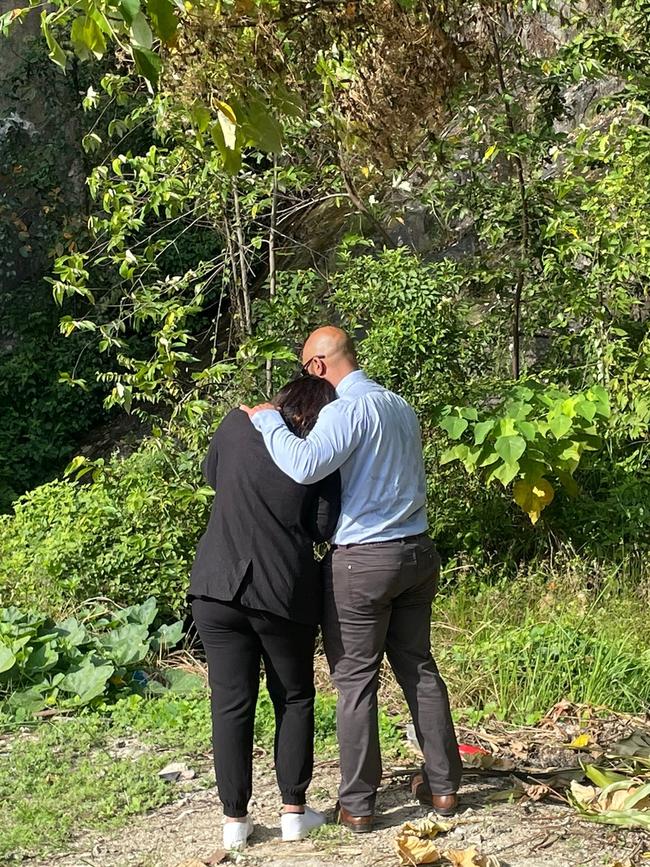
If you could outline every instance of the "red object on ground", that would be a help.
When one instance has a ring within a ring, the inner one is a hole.
[[[490,755],[489,751],[472,745],[460,743],[458,746],[459,752],[462,756],[463,754],[468,755],[478,754],[483,755]]]

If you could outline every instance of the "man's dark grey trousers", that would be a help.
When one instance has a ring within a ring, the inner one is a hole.
[[[396,541],[335,547],[324,560],[324,589],[323,638],[330,671],[338,691],[337,722],[341,769],[340,804],[354,816],[373,815],[376,793],[381,780],[382,768],[379,742],[377,694],[380,666],[385,652],[410,709],[417,737],[425,759],[425,775],[434,794],[455,794],[460,784],[461,766],[445,683],[439,673],[430,649],[431,605],[436,590],[440,561],[432,539],[424,535]]]

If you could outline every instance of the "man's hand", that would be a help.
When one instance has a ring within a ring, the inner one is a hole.
[[[240,410],[245,411],[250,418],[258,412],[266,410],[278,410],[273,404],[267,402],[251,407],[244,405],[240,405]]]

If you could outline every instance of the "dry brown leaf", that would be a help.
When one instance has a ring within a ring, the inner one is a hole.
[[[213,865],[223,864],[222,863],[228,860],[228,852],[223,849],[215,850],[203,863],[208,867],[213,867]]]
[[[591,805],[593,801],[597,798],[598,790],[593,786],[583,785],[572,779],[570,787],[572,795],[579,804],[586,806]]]
[[[642,787],[642,783],[632,783],[626,788],[618,789],[608,793],[602,792],[598,798],[597,807],[602,810],[625,810],[627,800]],[[634,805],[634,809],[639,810],[643,810],[650,809],[650,795],[639,801]]]
[[[510,750],[514,757],[520,759],[527,758],[529,750],[529,745],[523,742],[518,740],[513,740],[509,745]]]
[[[441,854],[433,840],[438,834],[446,832],[452,826],[446,823],[437,822],[429,818],[425,818],[420,820],[404,823],[400,829],[395,841],[395,846],[401,865],[409,865],[432,864],[440,859]]]
[[[500,867],[500,861],[493,855],[484,855],[478,852],[477,847],[471,847],[461,850],[450,849],[443,852],[444,857],[455,867]]]
[[[525,786],[525,794],[531,801],[538,801],[545,797],[549,794],[550,790],[548,786],[543,784],[532,784]]]

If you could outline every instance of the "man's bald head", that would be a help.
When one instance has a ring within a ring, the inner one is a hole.
[[[336,326],[325,326],[315,330],[308,338],[303,347],[302,356],[303,365],[308,365],[307,371],[312,374],[326,379],[335,387],[349,373],[358,368],[356,354],[353,342],[346,332]]]

